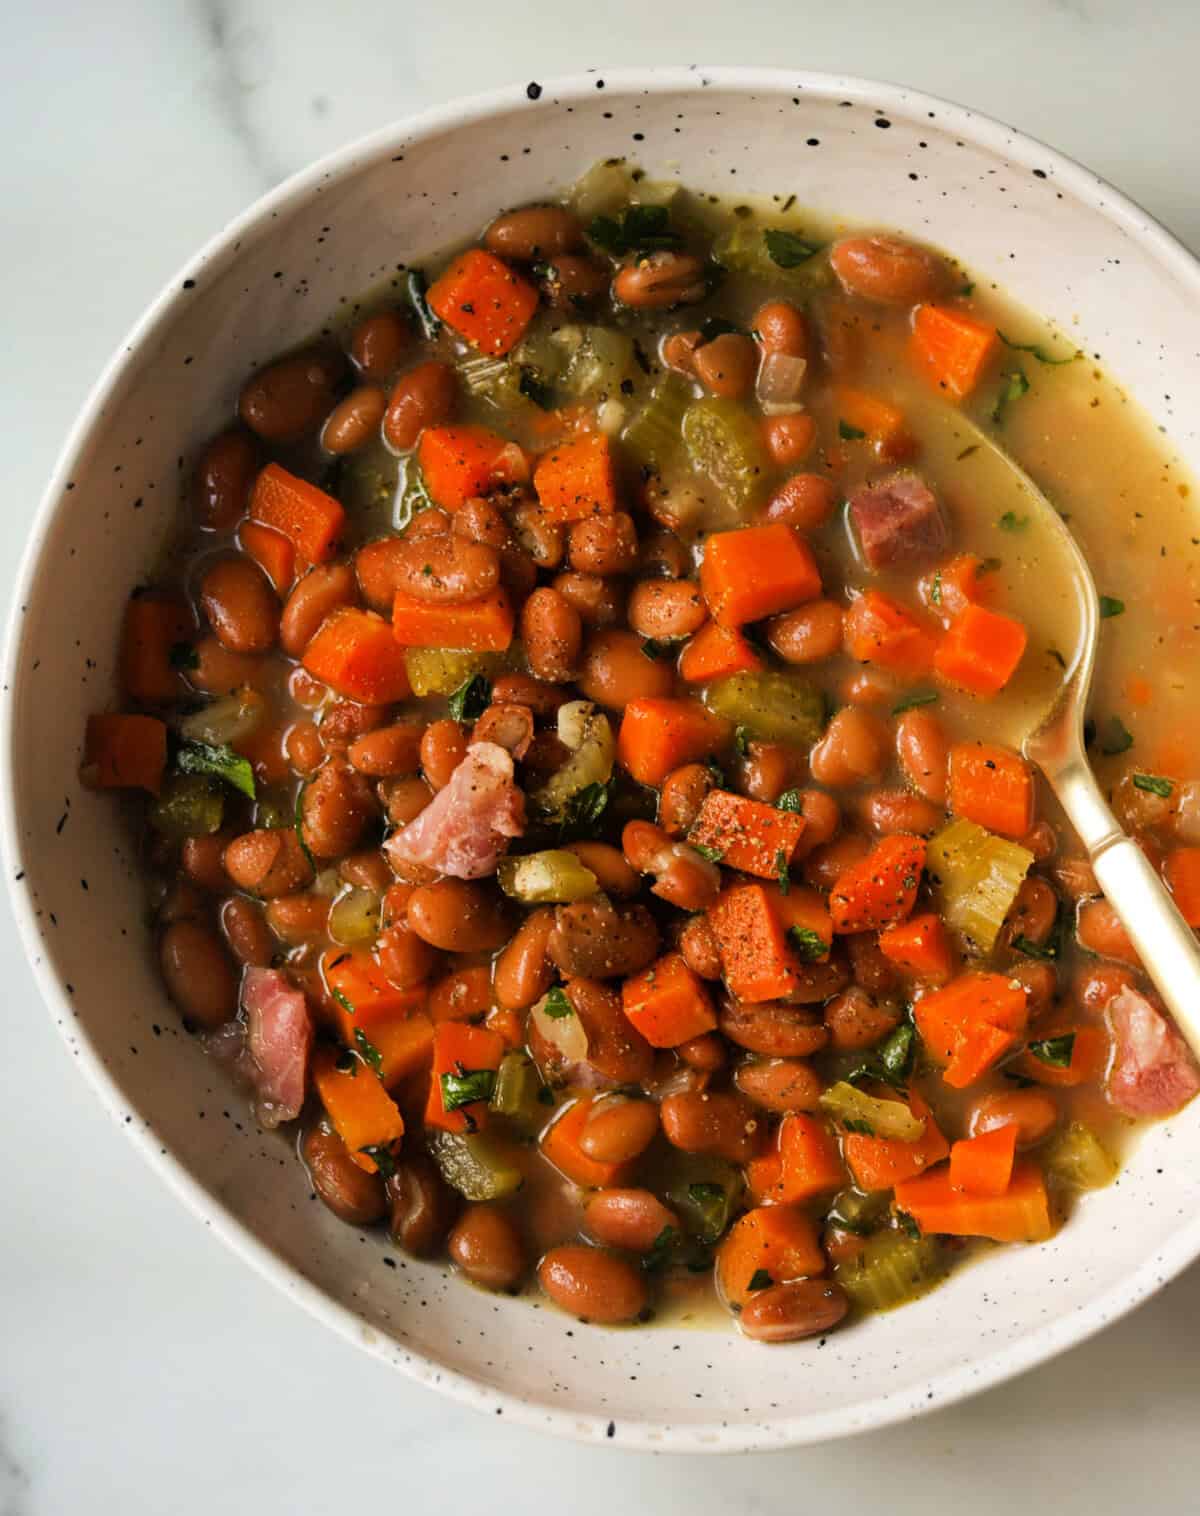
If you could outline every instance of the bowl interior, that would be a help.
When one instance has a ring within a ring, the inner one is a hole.
[[[551,193],[600,157],[630,155],[652,172],[723,193],[781,192],[826,212],[888,224],[940,243],[1078,336],[1171,432],[1184,459],[1200,470],[1196,417],[1173,413],[1200,341],[1197,270],[1152,224],[1081,171],[1004,129],[923,97],[849,82],[720,71],[550,86],[535,105],[516,93],[373,140],[294,182],[201,257],[143,326],[75,436],[42,526],[10,647],[13,877],[49,1001],[72,1048],[153,1159],[237,1246],[328,1320],[399,1365],[476,1403],[581,1436],[679,1448],[744,1448],[816,1439],[893,1419],[978,1387],[1073,1340],[1147,1293],[1200,1249],[1200,1104],[1145,1137],[1115,1188],[1091,1199],[1050,1245],[998,1252],[918,1304],[827,1339],[769,1353],[720,1328],[611,1331],[581,1327],[550,1310],[481,1294],[337,1222],[315,1202],[282,1139],[259,1132],[214,1068],[181,1031],[152,965],[137,866],[117,806],[81,791],[75,774],[85,716],[113,700],[116,636],[124,600],[162,544],[196,446],[229,416],[239,380],[254,365],[309,335],[329,313],[408,261],[475,230],[499,207]]]

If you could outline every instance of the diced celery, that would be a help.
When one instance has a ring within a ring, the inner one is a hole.
[[[816,254],[788,267],[772,258],[768,248],[767,231],[784,231],[798,238],[802,235],[794,228],[766,228],[754,217],[736,220],[730,228],[715,241],[712,250],[714,260],[728,270],[770,279],[776,283],[813,291],[831,286],[833,279],[828,260]]]
[[[437,1130],[427,1137],[430,1152],[445,1181],[471,1202],[485,1201],[502,1198],[515,1192],[523,1182],[522,1170],[502,1143],[485,1133],[455,1133]]]
[[[1118,1171],[1118,1165],[1105,1149],[1090,1128],[1076,1120],[1060,1131],[1050,1140],[1043,1152],[1043,1162],[1047,1178],[1067,1188],[1078,1190],[1101,1189],[1112,1182]]]
[[[711,397],[691,403],[682,417],[681,432],[689,463],[695,472],[710,480],[736,510],[745,511],[760,498],[768,478],[768,463],[757,425],[747,410],[737,402],[727,398]]]
[[[678,1214],[689,1234],[706,1243],[713,1243],[725,1232],[741,1204],[744,1191],[744,1181],[740,1171],[725,1160],[701,1155],[675,1154],[665,1189],[666,1200]]]
[[[935,835],[929,843],[926,869],[940,889],[942,912],[948,923],[964,937],[968,950],[982,955],[990,952],[1034,858],[1031,852],[1012,841],[994,835],[969,820],[955,819]]]
[[[573,327],[563,328],[553,335],[558,354],[571,358],[561,379],[562,387],[575,399],[594,399],[619,394],[622,382],[632,377],[635,370],[634,345],[631,335],[613,328],[592,325],[581,328]]]
[[[820,1108],[841,1122],[847,1130],[863,1132],[876,1137],[914,1143],[923,1136],[926,1125],[925,1120],[914,1115],[907,1105],[898,1100],[873,1097],[842,1079],[824,1091],[819,1100]]]
[[[490,1104],[492,1110],[522,1126],[540,1125],[547,1112],[540,1099],[542,1083],[532,1059],[524,1051],[510,1050],[502,1059],[497,1073]]]
[[[405,653],[406,671],[415,696],[450,695],[475,674],[493,674],[501,665],[501,659],[493,654],[444,648],[406,648]]]
[[[550,849],[519,856],[510,856],[501,860],[497,869],[497,878],[503,893],[525,904],[564,903],[589,898],[597,893],[599,887],[596,877],[575,854],[564,849]]]
[[[374,941],[379,932],[381,904],[380,896],[372,891],[354,888],[339,896],[330,910],[328,925],[330,935],[334,941],[343,946],[356,946]]]
[[[885,1218],[889,1204],[889,1193],[883,1190],[864,1193],[852,1187],[836,1194],[827,1216],[828,1222],[839,1229],[864,1236],[877,1230]]]
[[[257,691],[246,688],[211,701],[199,710],[183,718],[180,724],[180,735],[185,741],[204,743],[214,747],[221,747],[242,741],[254,735],[266,720],[268,712],[267,703],[263,695]]]
[[[219,784],[202,775],[188,774],[173,774],[166,779],[160,793],[150,807],[148,818],[151,826],[166,837],[179,841],[198,836],[212,835],[221,828],[224,811],[224,798]]]
[[[557,736],[570,751],[570,757],[539,789],[532,792],[529,798],[534,807],[550,820],[562,820],[566,818],[570,801],[590,786],[605,786],[611,776],[615,754],[615,739],[609,719],[588,701],[571,701],[559,708],[557,720]]]
[[[594,163],[576,183],[570,193],[570,204],[585,225],[597,215],[611,212],[629,200],[633,187],[632,173],[623,158],[611,158]]]
[[[457,365],[457,374],[467,392],[474,396],[485,399],[498,406],[507,407],[520,404],[523,398],[519,388],[520,374],[518,366],[506,359],[484,356],[466,359]]]
[[[925,1294],[940,1279],[944,1271],[940,1248],[934,1239],[927,1237],[913,1238],[899,1230],[887,1230],[864,1239],[861,1252],[852,1260],[835,1265],[833,1276],[856,1306],[865,1311],[887,1310]]]
[[[621,440],[631,458],[641,467],[660,472],[683,460],[685,452],[682,431],[684,417],[693,401],[691,387],[678,375],[668,370],[654,385],[646,401],[625,429]]]
[[[703,701],[711,711],[745,729],[750,738],[808,746],[818,741],[825,724],[825,700],[819,689],[797,674],[779,671],[737,673],[707,686],[704,691]]]

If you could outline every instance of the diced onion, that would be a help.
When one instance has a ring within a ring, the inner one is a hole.
[[[868,1134],[882,1139],[915,1142],[921,1138],[926,1128],[925,1120],[914,1115],[909,1106],[898,1100],[874,1098],[842,1079],[821,1094],[819,1102],[821,1109],[847,1125],[850,1130],[865,1128]]]
[[[761,360],[756,381],[756,397],[763,412],[769,416],[793,413],[804,410],[800,396],[807,368],[807,360],[780,352],[768,352]]]
[[[180,724],[180,734],[187,741],[203,742],[215,746],[230,745],[253,736],[267,717],[267,702],[259,692],[246,688],[213,701],[198,711],[183,718]]]
[[[330,936],[342,946],[354,946],[373,941],[379,932],[381,902],[379,896],[372,891],[352,888],[338,898],[332,906],[328,921]]]
[[[618,436],[625,423],[626,411],[625,407],[622,403],[609,398],[600,406],[597,415],[597,423],[601,432],[610,437]]]
[[[550,1016],[545,1009],[548,997],[543,997],[533,1008],[531,1019],[544,1041],[556,1049],[565,1064],[570,1065],[584,1062],[588,1055],[588,1037],[579,1016],[572,1011],[567,1015]]]
[[[503,892],[525,904],[564,903],[589,898],[598,893],[598,882],[595,875],[571,852],[565,849],[549,849],[524,855],[503,858],[498,865],[497,878]]]

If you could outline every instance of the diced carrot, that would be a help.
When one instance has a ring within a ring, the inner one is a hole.
[[[1028,639],[1024,626],[1014,618],[972,603],[954,618],[934,654],[934,668],[947,682],[969,693],[987,697],[997,694],[1012,678],[1024,654]]]
[[[485,1025],[500,1036],[509,1048],[523,1048],[526,1041],[526,1017],[524,1012],[495,1005],[488,1010],[485,1019]]]
[[[1168,853],[1163,866],[1164,875],[1177,907],[1190,927],[1195,929],[1200,928],[1200,847],[1176,847]]]
[[[321,973],[337,1009],[337,1018],[346,1044],[353,1047],[355,1029],[368,1030],[377,1022],[403,1017],[424,1008],[428,990],[424,985],[400,990],[386,978],[380,965],[367,949],[330,948],[322,955]]]
[[[1012,1177],[1019,1126],[1014,1121],[974,1137],[953,1143],[950,1152],[949,1180],[952,1187],[975,1196],[996,1197],[1005,1193]]]
[[[485,1075],[498,1069],[505,1050],[504,1041],[496,1032],[484,1027],[453,1021],[443,1021],[435,1027],[432,1072],[424,1124],[453,1132],[477,1131],[487,1122],[489,1092],[479,1098],[456,1103],[464,1092],[455,1090],[453,1080],[470,1080],[472,1074]],[[451,1109],[446,1108],[446,1096],[452,1096]]]
[[[913,1217],[924,1233],[983,1237],[999,1242],[1035,1242],[1047,1240],[1053,1232],[1047,1193],[1040,1169],[1030,1159],[1015,1163],[1011,1180],[1003,1195],[995,1197],[971,1197],[952,1185],[948,1164],[930,1173],[896,1185],[896,1206]]]
[[[837,385],[834,390],[834,400],[839,421],[863,433],[871,440],[890,441],[901,435],[905,428],[905,419],[902,411],[875,394],[845,385]]]
[[[731,868],[765,878],[776,879],[785,874],[805,827],[803,816],[720,789],[713,789],[705,796],[699,814],[687,838],[693,845],[716,852],[722,863]]]
[[[904,607],[881,591],[870,589],[856,598],[845,613],[844,622],[845,647],[850,656],[859,662],[872,663],[900,674],[916,678],[928,673],[934,665],[935,640]]]
[[[629,1171],[629,1164],[605,1162],[593,1159],[580,1148],[579,1140],[590,1113],[594,1097],[582,1096],[571,1103],[542,1134],[539,1143],[542,1155],[570,1181],[585,1188],[607,1188],[619,1184]]]
[[[965,398],[974,390],[999,342],[995,327],[981,322],[955,308],[923,304],[914,311],[910,349],[916,369],[940,389],[957,399]]]
[[[120,673],[123,690],[133,699],[149,702],[171,701],[178,698],[183,689],[178,657],[173,663],[174,649],[185,654],[195,633],[195,625],[186,604],[174,598],[140,595],[128,601],[123,622],[120,655]]]
[[[520,340],[538,305],[538,292],[496,256],[481,248],[472,248],[459,255],[428,289],[427,298],[430,307],[441,320],[484,353],[500,356],[510,351]]]
[[[481,1018],[491,1005],[491,974],[489,965],[473,965],[453,971],[434,983],[429,992],[428,1009],[434,1021],[469,1021]]]
[[[950,1149],[927,1104],[916,1091],[910,1091],[907,1103],[913,1115],[925,1120],[925,1128],[918,1140],[907,1142],[892,1138],[882,1138],[861,1133],[846,1133],[842,1139],[843,1156],[859,1188],[866,1191],[884,1190],[925,1171],[946,1157]]]
[[[82,781],[90,788],[141,788],[157,794],[160,788],[166,763],[166,726],[160,719],[144,715],[98,714],[87,719],[83,759],[80,772]]]
[[[320,563],[331,557],[345,527],[345,512],[337,500],[316,486],[292,474],[277,464],[271,463],[261,470],[254,483],[249,508],[251,519],[280,532],[291,541],[299,558],[308,563]]]
[[[954,951],[944,924],[935,912],[925,912],[889,927],[879,933],[878,946],[886,958],[903,973],[917,980],[937,985],[946,982],[953,974],[955,962]]]
[[[743,1307],[757,1290],[777,1284],[824,1273],[826,1261],[820,1245],[814,1220],[796,1206],[779,1204],[752,1209],[738,1219],[722,1241],[717,1251],[716,1272],[723,1299],[731,1307]]]
[[[343,607],[327,616],[305,650],[302,661],[306,671],[346,698],[366,704],[388,704],[406,699],[411,692],[403,652],[387,622],[374,613],[353,607]]]
[[[953,815],[967,819],[988,830],[1013,839],[1023,838],[1033,826],[1034,804],[1034,783],[1031,767],[1020,755],[1005,747],[979,742],[962,742],[951,745],[949,756],[948,808]]]
[[[1036,1040],[1047,1043],[1070,1035],[1073,1039],[1069,1061],[1065,1067],[1050,1062],[1027,1049],[1014,1060],[1011,1066],[1015,1073],[1041,1084],[1054,1087],[1070,1088],[1100,1080],[1108,1062],[1110,1050],[1109,1038],[1103,1026],[1090,1023],[1074,1024],[1056,1019],[1051,1023],[1038,1026]]]
[[[534,471],[533,482],[542,509],[551,520],[567,523],[600,514],[610,514],[616,510],[617,501],[615,471],[609,439],[602,433],[584,435],[560,445],[542,455]]]
[[[846,1181],[846,1171],[834,1136],[820,1119],[806,1113],[788,1113],[777,1128],[773,1149],[747,1163],[745,1170],[748,1192],[754,1203],[763,1205],[798,1204],[843,1186]]]
[[[274,528],[247,519],[242,522],[238,530],[238,539],[243,551],[263,570],[278,595],[285,596],[295,579],[295,546],[289,538]]]
[[[883,837],[860,862],[852,865],[839,876],[830,893],[829,907],[835,933],[852,933],[881,928],[909,916],[914,906],[926,855],[926,843],[922,838],[901,833]]]
[[[733,736],[730,722],[712,714],[694,700],[646,697],[631,701],[624,710],[617,742],[617,757],[622,766],[641,784],[658,787],[672,770],[684,764],[706,758],[720,749]]]
[[[624,981],[622,995],[624,1013],[633,1026],[656,1048],[672,1048],[715,1029],[717,1021],[710,997],[701,980],[687,965],[679,953],[670,953],[659,959],[644,971]]]
[[[918,592],[923,604],[946,625],[970,604],[978,602],[984,598],[980,576],[984,568],[984,560],[973,554],[960,554],[923,576],[918,583]]]
[[[788,940],[799,934],[804,949],[794,954],[797,965],[828,962],[834,934],[832,920],[823,895],[817,890],[791,882],[785,895],[777,884],[765,885],[765,892],[771,909],[781,924]]]
[[[503,651],[511,645],[515,623],[514,614],[507,591],[501,586],[478,600],[450,605],[422,601],[400,589],[395,592],[392,609],[392,624],[395,641],[402,647],[428,647],[465,649],[481,651]]]
[[[369,1066],[355,1061],[343,1071],[338,1068],[339,1053],[331,1047],[320,1046],[313,1055],[313,1081],[329,1120],[346,1146],[353,1161],[368,1172],[376,1172],[378,1165],[364,1148],[391,1149],[405,1135],[403,1117],[378,1076]]]
[[[707,540],[700,569],[700,587],[713,619],[726,627],[736,627],[794,607],[821,595],[821,580],[816,561],[807,543],[795,530],[782,522],[712,534]]]
[[[919,999],[914,1006],[914,1018],[928,1051],[935,1060],[946,1065],[941,1078],[954,1088],[966,1088],[988,1070],[1015,1042],[1027,1023],[1028,1003],[1023,985],[1002,974],[970,972]]]
[[[385,1087],[389,1089],[431,1064],[434,1028],[431,1018],[423,1011],[417,1010],[402,1017],[372,1023],[363,1035],[370,1047],[364,1048],[357,1038],[350,1045],[369,1058],[372,1048],[379,1056],[379,1075]]]
[[[1153,686],[1150,681],[1141,676],[1131,675],[1126,679],[1124,689],[1126,699],[1133,705],[1140,708],[1145,708],[1151,704],[1154,692]]]
[[[736,1000],[761,1003],[787,994],[795,987],[796,959],[788,947],[783,925],[773,908],[767,890],[759,884],[738,884],[724,891],[706,914],[720,955],[725,983]]]
[[[469,499],[486,494],[499,483],[512,482],[510,457],[515,446],[497,433],[481,425],[463,424],[428,428],[421,433],[417,455],[423,481],[431,499],[444,510],[455,512]]]
[[[709,621],[691,637],[684,647],[678,665],[680,675],[687,683],[703,683],[745,671],[757,671],[763,668],[763,661],[748,640],[736,629],[723,627],[715,621]]]

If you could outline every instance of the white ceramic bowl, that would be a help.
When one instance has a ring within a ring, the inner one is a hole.
[[[1083,169],[1000,124],[890,85],[769,71],[714,68],[592,75],[450,105],[382,131],[290,180],[215,239],[155,302],[100,380],[71,435],[39,513],[20,579],[7,651],[4,710],[4,831],[16,913],[49,1008],[84,1071],[150,1163],[235,1250],[315,1315],[403,1371],[484,1410],[580,1438],[673,1450],[719,1451],[801,1444],[895,1421],[972,1392],[1049,1357],[1135,1305],[1200,1253],[1200,1103],[1148,1134],[1116,1186],[1091,1198],[1051,1244],[998,1252],[919,1303],[816,1342],[764,1350],[725,1330],[609,1330],[580,1326],[549,1308],[488,1296],[357,1233],[309,1201],[303,1173],[276,1137],[259,1133],[211,1064],[180,1030],[152,961],[137,870],[117,805],[81,791],[75,774],[85,716],[113,699],[116,637],[124,601],[164,540],[195,447],[228,417],[239,382],[253,366],[306,337],[327,314],[401,264],[475,231],[499,208],[555,192],[598,158],[629,154],[655,173],[710,189],[794,193],[801,204],[895,227],[949,247],[974,269],[1073,331],[1168,429],[1194,470],[1200,469],[1196,410],[1175,411],[1173,398],[1191,393],[1200,338],[1200,269],[1151,219]]]

